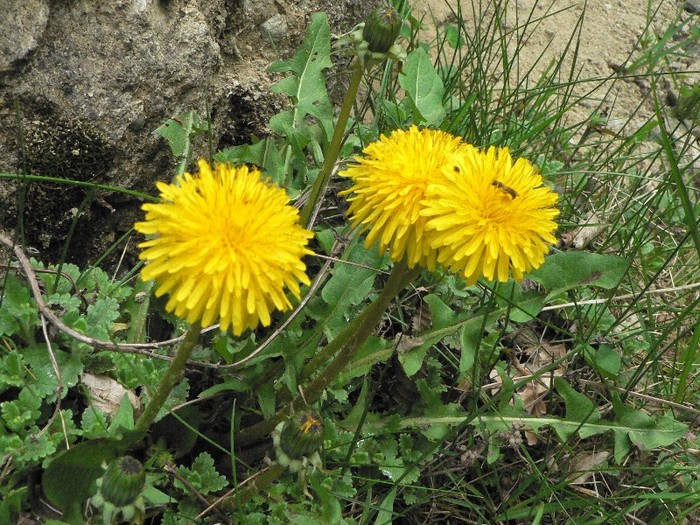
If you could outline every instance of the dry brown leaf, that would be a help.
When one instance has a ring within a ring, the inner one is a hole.
[[[80,377],[81,382],[87,390],[90,396],[93,406],[111,417],[115,416],[118,410],[124,395],[128,396],[132,406],[137,413],[141,410],[141,403],[139,398],[130,390],[125,389],[119,382],[108,376],[83,373]]]
[[[517,392],[523,402],[525,411],[535,416],[540,417],[547,413],[547,406],[544,400],[545,399],[545,395],[549,388],[538,382],[533,381],[527,384]]]
[[[555,345],[551,345],[545,342],[539,344],[523,351],[529,356],[524,366],[528,369],[530,373],[535,373],[546,367],[550,366],[554,362],[565,356],[567,352],[565,345],[561,344]],[[565,372],[567,364],[564,360],[554,372]]]
[[[605,222],[600,219],[595,213],[589,212],[583,224],[572,231],[562,235],[561,239],[564,246],[571,246],[579,250],[583,249],[590,244],[593,240],[604,232],[607,226]]]
[[[583,484],[588,482],[590,478],[594,473],[593,468],[598,466],[607,460],[610,455],[610,452],[605,451],[596,453],[580,455],[577,455],[571,463],[570,468],[571,473],[568,477],[570,484],[577,485]]]
[[[421,337],[416,337],[407,335],[402,333],[396,335],[394,339],[396,342],[396,349],[398,354],[403,354],[413,349],[421,346],[424,342]]]
[[[419,333],[428,329],[432,326],[432,316],[429,308],[427,304],[423,303],[420,308],[416,311],[411,320],[411,325],[414,333]]]
[[[521,363],[514,355],[511,361],[513,368],[512,380],[517,381],[522,378],[527,378],[539,373],[542,369],[563,358],[568,353],[564,344],[553,345],[543,342],[521,350],[521,357],[526,355],[526,363]],[[554,378],[564,376],[567,371],[567,361],[563,359],[557,368],[539,376],[536,380],[529,381],[516,392],[523,404],[525,411],[537,417],[545,416],[548,412],[547,399],[547,392],[551,389]],[[489,377],[492,381],[491,391],[498,392],[503,381],[495,369],[490,372]],[[528,445],[533,446],[538,443],[537,433],[527,428],[523,433]]]
[[[538,444],[539,440],[537,435],[534,431],[528,430],[524,430],[523,433],[528,445],[530,446],[534,446]]]
[[[567,370],[567,362],[563,360],[557,368],[539,376],[537,380],[528,383],[517,391],[527,412],[539,417],[547,414],[546,393],[551,389],[553,378],[564,376]],[[525,364],[515,363],[516,373],[513,378],[515,380],[537,374],[544,368],[549,366],[566,355],[566,348],[564,344],[553,345],[542,343],[525,350],[525,354],[530,356]]]

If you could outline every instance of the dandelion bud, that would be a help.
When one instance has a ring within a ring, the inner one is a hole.
[[[384,7],[373,10],[366,20],[362,35],[363,39],[367,41],[369,50],[373,52],[386,53],[391,47],[398,36],[402,25],[402,21],[400,16],[396,10],[391,7]]]
[[[307,457],[314,453],[323,443],[324,430],[322,421],[319,415],[313,412],[300,412],[289,419],[282,430],[280,437],[280,447],[287,456],[292,459],[300,459],[303,457]]]
[[[109,464],[105,473],[103,476],[100,490],[104,500],[111,503],[117,507],[123,507],[132,504],[140,494],[145,484],[145,471],[142,464],[137,460],[131,456],[126,455],[114,460]]]

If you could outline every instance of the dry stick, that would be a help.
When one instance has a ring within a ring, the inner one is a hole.
[[[325,262],[308,291],[300,302],[300,303],[281,325],[272,332],[251,354],[236,362],[226,365],[218,366],[217,369],[235,369],[246,363],[261,353],[275,338],[279,336],[282,332],[294,319],[306,305],[313,296],[325,278],[333,261],[330,259]]]
[[[207,500],[205,496],[201,493],[184,477],[171,465],[165,465],[163,468],[164,471],[184,485],[187,490],[192,494],[201,502],[202,502],[207,509],[211,509],[216,511],[220,518],[231,524],[231,521],[222,510],[216,507]]]
[[[171,357],[149,352],[144,348],[156,348],[171,345],[183,340],[186,335],[167,341],[158,343],[119,344],[114,342],[96,339],[85,335],[64,324],[54,313],[45,302],[35,273],[27,256],[21,246],[17,244],[13,244],[11,240],[0,234],[0,242],[13,249],[20,266],[28,281],[34,298],[41,313],[46,319],[60,331],[77,340],[96,348],[107,350],[139,354],[163,360],[172,361]],[[215,327],[211,327],[206,330],[211,330]]]
[[[599,387],[599,388],[613,390],[617,392],[629,395],[652,403],[669,406],[678,410],[688,412],[696,416],[700,416],[700,410],[685,404],[675,402],[640,392],[638,392],[611,385],[605,385],[599,382],[582,379],[577,380],[582,384]]]
[[[63,383],[61,371],[56,359],[49,337],[46,322],[45,313],[42,311],[41,321],[42,325],[42,330],[46,343],[48,356],[57,379],[56,395],[57,397],[55,408],[47,423],[35,436],[37,438],[44,434],[49,428],[60,412],[63,387]],[[24,262],[28,266],[30,271],[27,276],[33,291],[37,291],[41,299],[41,296],[35,274],[31,270],[31,266],[28,259],[19,245],[14,244],[11,240],[0,234],[0,241],[10,248],[14,248],[15,254],[22,265],[25,268]],[[65,422],[63,422],[64,436],[66,435],[65,428]],[[68,443],[66,442],[68,448]]]
[[[240,501],[242,504],[256,494],[259,490],[268,485],[282,474],[285,469],[277,463],[273,465],[242,482],[236,487],[220,497],[207,508],[198,515],[197,519],[203,518],[218,506],[223,505],[230,508],[233,500]],[[236,491],[241,491],[237,498]]]
[[[63,388],[63,381],[61,371],[56,359],[51,343],[48,332],[45,318],[41,316],[42,331],[46,344],[48,353],[56,378],[57,383],[56,392],[57,399],[54,411],[48,422],[35,437],[37,438],[44,434],[50,427],[60,411]],[[64,438],[67,434],[65,427],[65,423],[63,420]],[[66,437],[66,439],[66,449],[71,448]]]
[[[609,298],[592,299],[546,306],[542,308],[542,311],[549,311],[572,307],[588,305],[602,304],[614,301],[622,301],[630,299],[636,300],[649,295],[665,293],[669,293],[687,290],[691,290],[700,287],[700,283],[698,282],[675,287],[654,289],[647,289],[641,294],[626,294]]]
[[[57,416],[61,415],[61,422],[66,446],[66,450],[70,448],[70,444],[67,439],[67,431],[63,417],[60,413],[61,405],[61,397],[63,389],[63,383],[62,376],[49,339],[45,318],[41,315],[42,329],[47,346],[47,350],[57,381],[56,395],[57,395],[56,405],[52,414],[48,421],[40,431],[32,437],[35,440],[42,436],[48,430],[55,420]],[[9,457],[10,461],[5,464],[6,468],[11,464],[11,458],[7,454],[3,456],[3,462]],[[27,445],[13,451],[16,452],[26,449]],[[5,476],[5,471],[1,474],[0,479]]]

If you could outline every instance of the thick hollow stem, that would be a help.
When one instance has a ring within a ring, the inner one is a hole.
[[[235,509],[238,505],[242,505],[254,496],[261,490],[269,485],[281,476],[286,470],[278,464],[274,464],[245,485],[243,489],[237,494],[226,499],[223,503],[224,508]]]
[[[322,373],[307,386],[303,389],[303,396],[300,395],[270,418],[240,431],[236,436],[236,445],[244,445],[270,433],[278,423],[288,417],[290,413],[301,409],[308,403],[313,403],[320,397],[323,392],[352,360],[361,346],[367,339],[381,320],[383,314],[391,302],[404,287],[419,274],[420,269],[408,269],[404,261],[395,266],[381,294],[370,304],[328,345],[324,351],[330,346],[333,351],[340,349],[336,356]],[[327,352],[330,356],[334,352]]]
[[[325,154],[323,164],[311,190],[309,198],[300,213],[300,223],[306,227],[309,227],[313,221],[316,208],[322,198],[329,181],[331,173],[339,154],[347,123],[352,108],[356,98],[358,89],[363,75],[363,68],[357,59],[354,64],[353,73],[343,104],[341,108],[331,141]]]
[[[178,349],[175,356],[171,362],[167,371],[150,400],[141,416],[136,423],[134,430],[136,433],[145,435],[151,425],[155,420],[160,410],[164,404],[172,390],[179,380],[186,364],[189,359],[201,333],[201,326],[196,322],[190,329]]]

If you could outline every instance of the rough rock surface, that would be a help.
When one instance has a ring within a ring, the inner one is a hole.
[[[8,14],[0,23],[0,148],[0,172],[25,173],[87,181],[153,193],[155,180],[171,180],[174,160],[165,141],[153,132],[169,118],[187,110],[210,116],[213,126],[211,141],[215,148],[248,142],[252,135],[264,136],[266,123],[283,102],[268,90],[274,80],[264,70],[273,61],[292,52],[302,39],[311,14],[324,9],[336,31],[354,26],[376,0],[361,2],[285,2],[238,0],[114,0],[107,2],[72,0],[61,2],[10,0]],[[0,178],[0,229],[11,230],[20,225],[27,243],[38,250],[40,259],[57,261],[74,218],[78,216],[68,259],[82,264],[92,261],[129,229],[141,206],[137,199],[113,192],[96,192],[61,184],[33,183],[17,194],[18,183]]]
[[[38,45],[47,25],[49,10],[48,0],[8,0],[3,6],[0,22],[0,73],[10,70],[14,64],[26,58]]]

